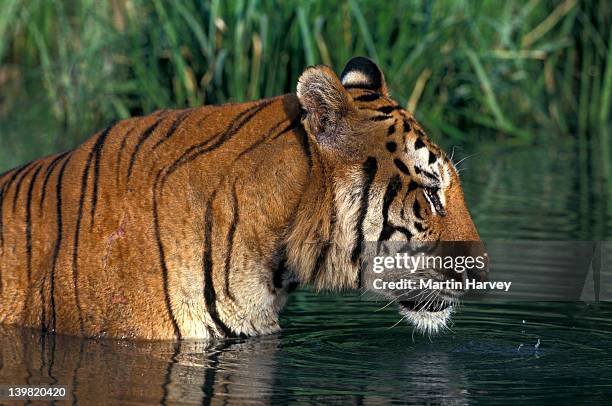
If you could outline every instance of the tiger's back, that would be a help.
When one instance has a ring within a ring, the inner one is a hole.
[[[177,298],[176,291],[189,290],[197,297],[207,296],[209,302],[216,300],[206,288],[204,261],[228,262],[227,254],[212,249],[201,259],[206,239],[226,240],[239,224],[245,230],[244,237],[252,233],[264,246],[277,244],[275,234],[266,235],[266,228],[282,229],[305,182],[303,172],[307,170],[304,134],[299,128],[299,105],[295,97],[285,96],[260,102],[157,112],[148,116],[121,121],[97,134],[75,150],[35,161],[7,173],[0,178],[3,213],[0,246],[1,293],[0,322],[35,327],[72,334],[169,338],[177,335],[202,337],[216,334],[194,325],[214,325],[207,310],[210,305]],[[285,185],[270,184],[267,174],[270,158],[281,164],[274,170],[285,170],[288,178]],[[168,275],[168,267],[189,270],[186,283],[175,273]],[[277,195],[277,201],[261,202],[266,188]],[[231,280],[222,278],[223,295],[231,295]],[[205,211],[217,211],[214,230],[206,221],[213,215]],[[178,323],[193,318],[194,332]],[[176,312],[169,311],[174,297]],[[263,228],[259,217],[265,217],[266,224]],[[197,160],[195,172],[190,164]]]

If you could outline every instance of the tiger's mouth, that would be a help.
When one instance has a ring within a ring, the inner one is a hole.
[[[400,313],[409,323],[413,325],[416,331],[430,335],[438,333],[443,329],[449,329],[449,325],[454,308],[454,301],[439,298],[429,301],[416,301],[412,300],[399,302]]]

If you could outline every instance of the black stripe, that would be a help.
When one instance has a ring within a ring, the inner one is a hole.
[[[301,121],[301,117],[300,116],[293,118],[293,119],[287,127],[286,127],[273,138],[273,140],[275,140],[279,138],[283,135],[289,132],[297,129],[302,127]],[[309,156],[310,152],[308,151],[305,155]],[[306,146],[307,151],[309,148],[309,146]],[[301,146],[304,147],[304,145]]]
[[[128,130],[122,138],[121,144],[117,154],[117,158],[116,179],[116,186],[119,187],[120,181],[120,171],[123,154],[124,151],[127,144],[127,142],[130,136],[137,126],[135,125]]]
[[[28,282],[32,281],[31,280],[31,275],[32,245],[32,222],[31,224],[32,215],[31,210],[33,194],[33,190],[37,179],[42,169],[42,165],[39,165],[32,178],[29,185],[27,193],[26,214],[26,246],[27,266],[27,270]]]
[[[9,178],[7,182],[6,182],[0,187],[7,192],[12,185],[12,184],[19,175],[20,174],[33,163],[31,162],[20,166],[19,167],[12,170],[12,174]],[[11,171],[10,171],[6,174],[11,173]]]
[[[52,327],[51,331],[56,332],[56,314],[55,291],[55,275],[58,257],[60,252],[63,235],[62,232],[63,227],[62,210],[62,185],[65,169],[71,158],[70,155],[63,163],[60,169],[56,185],[56,205],[57,211],[56,213],[57,237],[53,253],[52,261],[52,265],[50,277],[50,298],[52,313],[51,323]]]
[[[31,164],[25,164],[16,169],[13,170],[13,173],[7,182],[3,184],[0,188],[0,248],[4,247],[3,222],[3,210],[5,194],[8,195],[8,191],[17,176]],[[2,279],[0,276],[0,292],[2,289]],[[9,171],[7,174],[11,172]]]
[[[238,160],[248,153],[252,151],[267,141],[271,134],[279,128],[283,123],[288,120],[283,120],[272,127],[261,137],[254,143],[244,150],[238,155],[234,161]],[[270,140],[275,140],[287,132],[294,128],[294,123],[292,122],[287,126],[273,138]]]
[[[377,100],[382,96],[378,93],[368,93],[363,95],[355,97],[353,101],[364,102],[369,102]]]
[[[400,179],[399,175],[394,175],[390,180],[384,195],[383,200],[383,208],[382,212],[383,222],[383,229],[379,238],[378,237],[378,241],[382,241],[386,240],[390,236],[383,237],[383,233],[385,233],[385,227],[389,221],[389,210],[393,201],[397,195],[402,186],[402,182]]]
[[[173,173],[189,159],[200,150],[205,147],[216,139],[220,138],[240,120],[246,115],[256,109],[257,105],[248,108],[242,111],[232,120],[224,133],[218,133],[215,134],[208,139],[200,143],[193,145],[186,150],[169,166],[165,168],[165,174],[162,180],[162,189],[167,178]]]
[[[193,109],[189,109],[178,115],[178,116],[174,121],[166,133],[161,139],[156,142],[152,149],[155,150],[172,137],[180,125],[184,120],[188,118],[189,114],[193,111]]]
[[[203,258],[203,263],[202,270],[205,282],[204,283],[203,292],[207,309],[210,316],[217,329],[221,331],[225,337],[231,336],[232,333],[228,326],[219,318],[216,302],[216,293],[214,288],[212,275],[213,271],[212,248],[212,226],[213,220],[212,205],[217,193],[213,193],[208,200],[206,207],[205,218],[204,243]]]
[[[206,114],[199,118],[195,123],[194,127],[199,128],[204,121],[210,116],[218,110],[214,107],[216,106],[207,106],[206,109],[209,110]]]
[[[281,123],[282,124],[288,120],[284,120],[276,124],[272,127],[261,137],[257,141],[241,152],[233,161],[234,163],[242,158],[243,156],[252,151],[267,141],[273,141],[279,138],[283,135],[297,128],[301,125],[300,119],[301,118],[297,117],[282,130],[272,138],[269,137],[280,127]]]
[[[431,151],[429,151],[429,157],[428,162],[430,165],[436,162],[437,158],[433,152]]]
[[[182,164],[186,163],[195,158],[189,156],[190,153],[201,154],[208,151],[198,151],[198,148],[204,147],[208,144],[216,137],[220,137],[221,141],[212,146],[211,150],[221,145],[224,139],[226,140],[230,138],[259,111],[273,101],[266,101],[245,110],[239,114],[232,122],[225,133],[216,134],[212,139],[191,147],[165,171],[165,176],[162,177],[163,171],[158,172],[153,189],[153,215],[154,225],[160,260],[160,264],[162,271],[163,285],[166,305],[176,336],[180,339],[181,333],[172,309],[168,284],[168,270],[165,258],[165,254],[160,230],[158,209],[157,194],[160,189],[160,180],[163,183],[168,176]],[[238,126],[234,126],[238,120],[250,113]],[[187,157],[187,162],[181,162]]]
[[[417,150],[421,148],[427,147],[421,138],[417,137],[417,138],[414,144],[414,149]]]
[[[160,265],[162,272],[163,287],[165,303],[174,332],[177,339],[181,339],[182,335],[173,311],[171,304],[168,282],[168,272],[163,245],[161,238],[161,235],[159,222],[157,196],[156,193],[161,175],[161,170],[156,177],[153,190],[153,213],[154,229],[158,248]]]
[[[383,121],[394,118],[392,117],[394,116],[386,115],[377,115],[369,118],[371,119],[369,120],[374,121]]]
[[[42,210],[47,191],[47,185],[49,181],[51,175],[55,167],[70,151],[66,151],[53,159],[50,163],[45,171],[45,175],[41,191],[41,196],[39,204],[39,209]]]
[[[376,158],[372,157],[368,157],[364,163],[362,169],[365,175],[364,183],[362,187],[359,218],[358,222],[356,226],[357,236],[356,243],[351,255],[351,260],[355,265],[360,258],[362,249],[364,236],[363,233],[363,224],[368,210],[370,189],[378,169]]]
[[[388,239],[392,235],[394,230],[389,224],[389,213],[390,207],[398,193],[401,188],[402,184],[400,177],[397,173],[390,180],[387,186],[383,200],[383,208],[382,212],[383,222],[383,226],[381,232],[379,236],[378,241],[384,241]]]
[[[413,211],[417,219],[423,219],[422,214],[421,216],[420,209],[421,209],[420,204],[415,196],[414,202],[413,205]]]
[[[225,295],[235,302],[235,298],[230,289],[230,278],[231,262],[230,264],[233,248],[233,244],[235,232],[239,219],[239,210],[235,184],[234,182],[233,191],[233,201],[232,205],[233,209],[233,216],[227,236],[227,256],[225,262]],[[272,127],[258,140],[237,156],[234,162],[264,143],[268,140],[271,134],[279,128],[281,124],[288,120],[283,120]],[[293,130],[301,125],[300,117],[297,117],[270,140],[275,140],[277,139],[286,133]]]
[[[395,123],[388,128],[388,133],[386,134],[390,135],[394,134],[396,130]]]
[[[395,142],[391,141],[386,143],[386,148],[389,152],[394,153],[397,149],[397,145]]]
[[[415,173],[417,174],[421,174],[421,173],[427,177],[434,180],[439,181],[439,177],[432,173],[420,167],[415,165],[414,168]]]
[[[232,209],[233,213],[230,225],[226,239],[227,245],[225,263],[225,271],[224,275],[225,279],[225,296],[235,301],[235,298],[230,289],[230,279],[231,261],[233,250],[234,239],[237,226],[240,219],[239,210],[238,199],[236,191],[236,185],[234,182],[232,193]]]
[[[144,130],[144,132],[140,135],[132,153],[127,173],[128,182],[131,176],[136,159],[137,155],[145,141],[150,138],[155,130],[164,119],[166,117],[162,115],[162,117],[155,121],[154,123]]]
[[[350,84],[344,85],[345,90],[346,89],[361,89],[376,90],[380,89],[380,86],[368,83],[361,82],[359,83]]]
[[[376,109],[376,111],[386,114],[388,114],[396,110],[402,109],[401,108],[401,107],[397,105],[386,105],[388,106],[383,106]]]
[[[101,157],[105,142],[112,129],[114,126],[114,124],[106,128],[97,138],[92,150],[95,154],[94,167],[93,190],[92,192],[91,215],[90,230],[92,229],[94,224],[96,207],[97,207],[98,191],[99,178],[100,164]]]
[[[25,217],[26,225],[25,235],[26,245],[25,249],[26,251],[26,267],[28,284],[25,303],[26,309],[24,309],[23,322],[26,318],[31,300],[30,299],[32,286],[31,282],[32,278],[32,216],[32,204],[33,192],[36,181],[42,169],[42,164],[40,164],[34,173],[30,182],[27,193],[26,214],[26,219]]]
[[[403,123],[403,131],[406,132],[406,133],[411,131],[411,127],[410,123],[406,120],[404,120]]]
[[[14,198],[13,196],[12,210],[13,214],[15,213],[18,199],[21,187],[24,180],[30,173],[34,169],[37,167],[40,167],[40,164],[35,164],[37,165],[32,165],[28,167],[28,169],[24,171],[22,175],[19,179],[16,184]]]
[[[407,167],[399,158],[395,158],[393,162],[400,171],[407,175],[410,175],[410,173]]]
[[[84,323],[78,288],[78,254],[80,239],[80,233],[83,214],[84,203],[88,188],[87,184],[89,177],[92,162],[96,153],[98,144],[101,138],[106,137],[110,128],[109,126],[104,132],[100,133],[88,155],[85,164],[81,178],[81,186],[74,237],[72,257],[72,273],[75,301],[78,313],[80,330],[82,336],[84,332]]]
[[[411,232],[406,228],[401,226],[398,226],[391,224],[388,225],[393,228],[394,231],[402,233],[406,238],[409,242],[411,240],[413,236]]]
[[[273,100],[266,100],[244,110],[235,117],[224,132],[217,133],[210,139],[192,146],[189,148],[167,168],[162,180],[162,190],[168,177],[182,166],[194,160],[204,154],[212,151],[218,148],[233,137],[236,133],[252,119],[262,110],[273,102]]]

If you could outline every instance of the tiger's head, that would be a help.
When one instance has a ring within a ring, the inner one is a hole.
[[[358,57],[350,60],[339,78],[327,66],[313,66],[304,71],[298,82],[297,95],[303,110],[303,126],[317,148],[324,171],[332,180],[333,188],[334,214],[328,237],[332,243],[314,267],[320,279],[310,278],[316,287],[353,287],[360,282],[360,262],[365,244],[369,242],[399,241],[420,242],[474,242],[467,244],[428,244],[430,255],[477,256],[485,254],[478,233],[466,206],[457,170],[448,155],[431,141],[412,114],[390,98],[383,74],[377,65],[367,58]],[[409,298],[403,293],[387,297],[398,303],[400,313],[421,331],[436,332],[449,321],[454,305],[465,289],[442,289],[423,292]],[[413,279],[430,278],[438,281],[474,279],[483,280],[487,271],[463,273],[433,268],[421,268],[408,276]]]

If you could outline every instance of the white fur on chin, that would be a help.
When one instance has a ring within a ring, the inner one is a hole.
[[[448,329],[448,324],[451,318],[453,311],[453,306],[449,306],[441,311],[435,311],[435,312],[424,310],[412,311],[414,310],[401,309],[400,312],[414,327],[416,331],[430,335],[438,333],[442,329]]]

